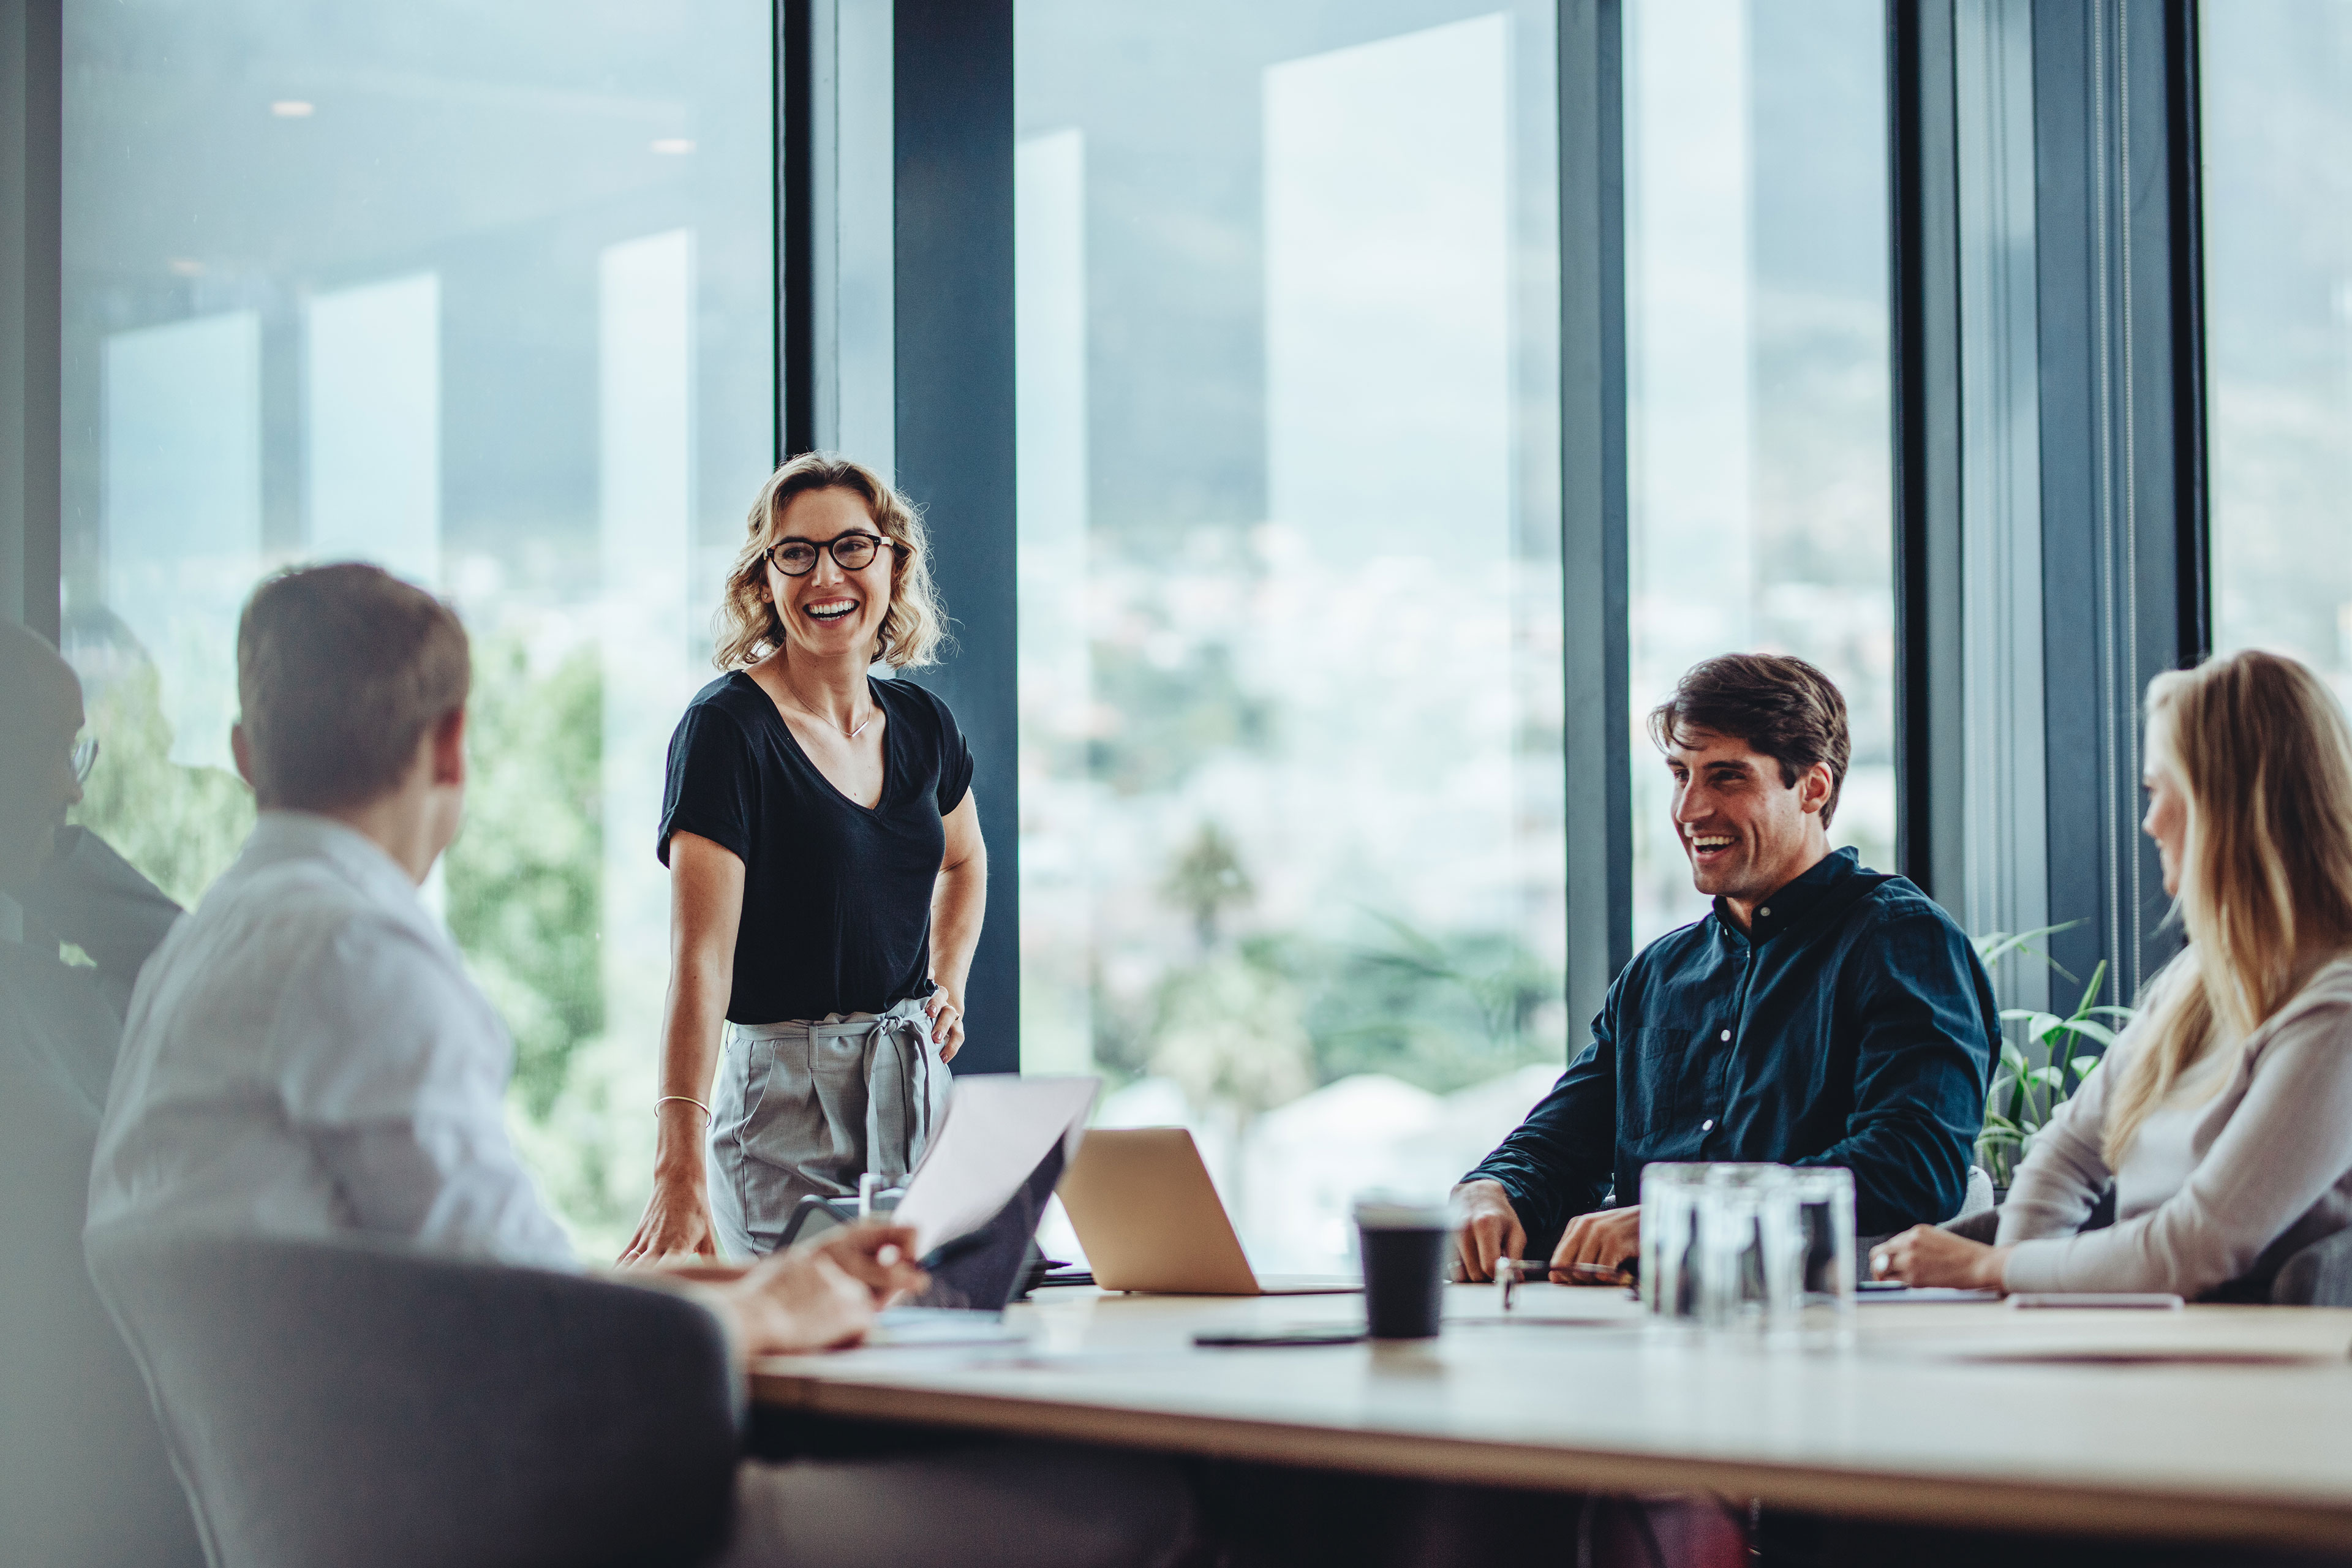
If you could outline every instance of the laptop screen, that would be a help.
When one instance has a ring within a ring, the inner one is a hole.
[[[1047,1201],[1058,1183],[1065,1163],[1064,1145],[1057,1141],[1014,1194],[982,1226],[943,1243],[920,1260],[931,1279],[931,1286],[910,1304],[927,1307],[1000,1311],[1009,1303],[1025,1270],[1033,1241]]]
[[[1036,1229],[1100,1083],[1096,1078],[1022,1078],[993,1074],[958,1079],[948,1116],[911,1179],[893,1218],[914,1227],[932,1284],[914,1305],[1000,1312],[1018,1288]]]

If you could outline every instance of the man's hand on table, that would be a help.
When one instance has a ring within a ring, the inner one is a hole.
[[[1452,1195],[1460,1221],[1456,1236],[1456,1277],[1466,1281],[1487,1281],[1494,1279],[1498,1259],[1520,1258],[1526,1245],[1527,1236],[1504,1186],[1490,1179],[1477,1179],[1458,1184]]]
[[[1571,1264],[1582,1263],[1613,1270],[1640,1254],[1640,1207],[1633,1206],[1593,1211],[1571,1220],[1551,1258],[1554,1283],[1593,1284],[1601,1281],[1575,1278],[1568,1272]]]
[[[879,1309],[897,1296],[923,1289],[929,1279],[910,1258],[915,1237],[911,1227],[880,1225],[846,1226],[763,1260],[720,1290],[732,1307],[748,1352],[756,1356],[846,1347],[863,1339]]]
[[[1873,1279],[1899,1281],[1912,1286],[2003,1290],[2005,1263],[2011,1247],[1983,1245],[1933,1226],[1918,1225],[1874,1248],[1870,1270]]]

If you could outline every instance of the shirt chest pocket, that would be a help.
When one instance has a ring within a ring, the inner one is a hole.
[[[1620,1138],[1664,1131],[1676,1123],[1683,1112],[1703,1100],[1707,1063],[1698,1029],[1661,1026],[1634,1030],[1632,1051],[1620,1058],[1621,1113]]]

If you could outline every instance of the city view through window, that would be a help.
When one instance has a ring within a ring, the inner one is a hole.
[[[2342,154],[2352,143],[2352,13],[2326,0],[2251,0],[2201,9],[2201,86],[2213,637],[2222,652],[2256,646],[2295,656],[2329,679],[2340,699],[2352,700],[2352,553],[2345,550],[2342,497],[2352,469],[2352,174]]]
[[[1016,9],[1024,1065],[1103,1072],[1111,1087],[1100,1121],[1191,1125],[1255,1258],[1276,1268],[1330,1266],[1350,1256],[1347,1200],[1376,1184],[1442,1193],[1547,1087],[1564,1061],[1556,296],[1555,122],[1550,7],[1399,3],[1167,9],[1026,0]]]
[[[525,1157],[588,1257],[615,1255],[650,1184],[654,1051],[667,963],[667,883],[654,855],[666,740],[687,699],[706,679],[715,588],[773,447],[770,7],[736,0],[672,9],[607,3],[190,7],[136,0],[65,8],[65,653],[81,674],[102,755],[79,815],[185,904],[227,865],[252,821],[250,795],[229,771],[236,612],[262,573],[294,561],[370,559],[450,598],[469,626],[477,658],[467,826],[427,889],[516,1038],[510,1121]]]
[[[1868,0],[1641,0],[1625,10],[1630,611],[1635,946],[1707,913],[1670,821],[1670,779],[1642,722],[1687,667],[1716,653],[1746,649],[1798,654],[1837,682],[1848,703],[1853,759],[1831,829],[1833,845],[1855,845],[1865,866],[1895,870],[1891,416],[1883,8]]]
[[[1190,1125],[1261,1264],[1311,1268],[1347,1258],[1346,1200],[1366,1186],[1440,1192],[1521,1117],[1586,1037],[1561,998],[1565,952],[1554,8],[1428,0],[1165,8],[1020,0],[1015,29],[1024,1068],[1102,1074],[1102,1121]],[[252,817],[228,762],[235,612],[261,574],[297,560],[372,559],[452,599],[476,637],[474,778],[467,830],[427,889],[517,1039],[517,1142],[589,1256],[618,1247],[646,1193],[668,910],[653,845],[667,735],[707,665],[716,585],[775,440],[771,19],[764,5],[186,8],[139,1],[67,13],[65,650],[83,677],[103,755],[80,815],[185,902],[228,864]],[[1784,648],[1822,663],[1853,703],[1856,750],[1837,833],[1892,866],[1892,680],[1882,25],[1865,0],[1643,0],[1625,8],[1636,940],[1703,913],[1666,823],[1663,774],[1639,721],[1693,659],[1735,647]]]

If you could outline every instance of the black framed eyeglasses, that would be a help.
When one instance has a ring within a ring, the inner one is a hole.
[[[845,571],[859,571],[872,563],[877,550],[887,545],[895,546],[892,541],[871,533],[845,532],[821,545],[800,540],[786,540],[771,546],[765,552],[767,559],[783,574],[795,577],[808,574],[815,568],[820,549],[829,550],[837,564]]]
[[[99,740],[94,736],[83,738],[74,745],[70,753],[70,762],[78,784],[86,784],[93,771],[100,749]]]

